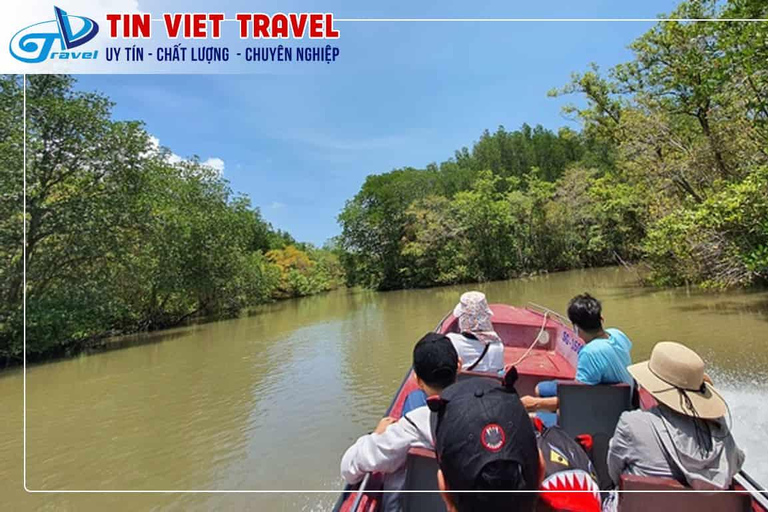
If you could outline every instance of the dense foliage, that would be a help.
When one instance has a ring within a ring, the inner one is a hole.
[[[338,286],[343,280],[336,255],[295,241],[286,233],[272,229],[245,197],[233,194],[222,175],[195,159],[173,163],[167,150],[156,146],[138,122],[118,122],[110,119],[111,103],[101,95],[74,91],[70,76],[28,76],[27,81],[27,243],[23,245],[22,112],[22,79],[11,76],[0,77],[0,308],[0,358],[10,361],[19,359],[22,347],[22,274],[26,249],[27,293],[27,354],[30,359],[75,351],[93,339],[107,334],[156,329],[176,325],[191,317],[233,316],[244,308],[278,298],[312,294]]]
[[[750,284],[768,279],[768,26],[764,23],[731,23],[661,22],[630,45],[635,58],[602,74],[597,67],[574,75],[571,83],[551,94],[580,94],[586,106],[566,108],[584,127],[579,133],[564,128],[555,133],[540,127],[483,134],[470,150],[465,147],[449,160],[420,170],[409,168],[369,177],[338,218],[343,230],[339,241],[349,282],[387,289],[505,278],[522,274],[630,261],[646,263],[648,280],[661,285],[697,284],[719,287]],[[691,0],[683,2],[669,18],[765,18],[768,5],[754,0]]]
[[[628,260],[636,255],[636,245],[644,233],[640,219],[642,210],[629,194],[621,198],[612,197],[613,190],[622,186],[608,173],[613,165],[612,147],[565,128],[556,133],[537,127],[533,129],[525,125],[519,131],[508,132],[502,128],[492,134],[485,132],[471,150],[464,148],[450,160],[423,170],[405,169],[368,177],[361,190],[346,206],[339,218],[342,228],[340,243],[346,252],[343,258],[350,284],[362,284],[385,289],[509,278],[528,272],[613,263],[617,255]]]

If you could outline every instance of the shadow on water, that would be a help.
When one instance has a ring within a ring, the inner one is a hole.
[[[729,300],[719,300],[714,302],[676,306],[676,309],[682,312],[705,312],[720,315],[727,316],[743,314],[755,315],[765,321],[768,321],[768,300],[765,299],[752,302]]]
[[[330,319],[334,317],[334,313],[344,309],[339,307],[341,303],[354,304],[369,300],[375,292],[368,290],[350,290],[342,289],[308,297],[288,299],[253,307],[243,312],[237,317],[221,319],[211,318],[198,318],[189,320],[182,325],[155,331],[141,332],[115,336],[99,337],[85,342],[81,348],[75,348],[73,352],[62,351],[48,355],[44,360],[32,360],[28,356],[27,363],[28,368],[118,350],[169,341],[195,335],[203,330],[210,324],[225,324],[231,322],[239,322],[246,318],[260,319],[273,314],[294,315],[298,322],[311,323],[320,319]],[[17,373],[21,369],[22,363],[14,363],[0,368],[0,375]]]

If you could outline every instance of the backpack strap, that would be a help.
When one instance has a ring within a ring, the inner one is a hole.
[[[465,369],[465,371],[471,371],[480,363],[487,353],[489,349],[490,345],[490,343],[486,343],[484,348],[482,352],[478,358],[472,365]]]

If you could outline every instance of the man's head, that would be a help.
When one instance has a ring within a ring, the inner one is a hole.
[[[459,366],[459,358],[451,340],[444,335],[436,333],[427,333],[415,346],[413,352],[413,365],[419,387],[429,395],[440,393],[444,389],[455,382]]]
[[[538,495],[534,492],[486,492],[491,491],[535,491],[540,480],[539,457],[535,433],[528,414],[513,389],[506,389],[493,379],[473,378],[455,384],[443,392],[439,400],[432,399],[429,404],[433,414],[432,425],[439,468],[438,483],[449,511],[463,512],[474,511],[490,512],[515,510],[532,511]],[[478,493],[451,492],[471,490]]]
[[[591,335],[598,333],[602,330],[602,311],[601,304],[598,300],[587,293],[575,297],[569,302],[567,314],[570,320],[578,330]]]

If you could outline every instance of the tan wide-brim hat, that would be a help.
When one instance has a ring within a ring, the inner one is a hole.
[[[726,402],[713,386],[704,380],[704,363],[700,356],[684,345],[674,342],[659,342],[653,348],[650,360],[629,366],[628,370],[638,383],[659,402],[682,414],[707,419],[717,419],[725,416],[727,412]]]

